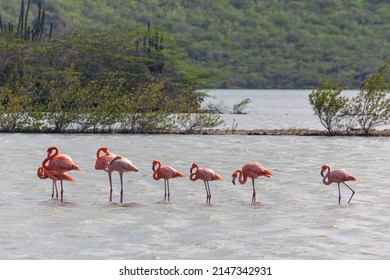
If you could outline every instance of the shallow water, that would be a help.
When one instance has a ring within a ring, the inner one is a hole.
[[[390,253],[390,200],[388,152],[390,148],[390,138],[269,136],[246,136],[156,135],[0,134],[0,162],[2,173],[0,189],[0,259],[389,259]],[[61,152],[70,155],[76,163],[85,169],[85,173],[71,171],[75,183],[64,182],[64,204],[51,197],[51,181],[37,179],[36,172],[50,145],[58,146]],[[196,161],[201,167],[212,168],[223,177],[224,181],[211,182],[211,205],[207,205],[203,182],[180,178],[171,180],[171,202],[163,202],[163,181],[153,181],[151,166],[154,158],[188,175],[191,164]],[[104,172],[94,170],[95,154],[98,147],[106,144],[111,151],[131,159],[141,172],[124,175],[125,192],[123,205],[119,203],[119,175],[114,173],[113,203],[108,203],[109,195],[108,175]],[[332,168],[345,168],[359,179],[349,185],[357,191],[349,205],[350,190],[342,186],[342,206],[338,205],[337,185],[324,186],[319,172],[323,163],[329,163]],[[257,203],[251,204],[252,189],[250,183],[233,185],[230,178],[233,171],[248,162],[257,161],[273,172],[273,178],[261,178],[256,181]]]

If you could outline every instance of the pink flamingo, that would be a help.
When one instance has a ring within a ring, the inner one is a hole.
[[[59,151],[57,147],[53,146],[52,146],[47,149],[47,153],[48,155],[46,159],[42,162],[42,166],[45,170],[58,172],[58,176],[61,184],[61,202],[63,202],[63,182],[64,176],[63,174],[68,171],[74,170],[78,170],[84,172],[84,170],[74,163],[70,156],[63,154],[59,154]]]
[[[162,177],[164,180],[165,193],[164,196],[164,202],[168,196],[168,202],[170,198],[169,182],[169,178],[170,179],[178,177],[182,177],[185,178],[185,175],[180,172],[169,166],[162,166],[160,161],[158,160],[154,160],[152,166],[153,171],[154,171],[153,175],[153,179],[156,180],[160,180]]]
[[[106,171],[107,164],[117,156],[118,155],[109,152],[107,147],[103,146],[97,149],[96,155],[95,170],[102,170]],[[101,156],[101,152],[104,152],[103,156],[102,154]]]
[[[53,181],[52,188],[52,198],[54,198],[54,188],[56,192],[56,197],[58,200],[58,191],[56,181],[60,180],[59,179],[59,173],[55,171],[51,170],[46,170],[41,166],[40,166],[37,171],[37,176],[41,179],[45,179],[49,178]],[[62,179],[67,181],[74,182],[74,180],[68,173],[64,173],[62,174],[63,178]]]
[[[268,178],[272,177],[272,172],[266,169],[258,163],[250,163],[243,166],[242,170],[238,169],[232,174],[232,182],[235,186],[235,180],[239,174],[239,182],[244,185],[247,181],[248,177],[252,179],[253,193],[252,198],[252,202],[256,202],[256,196],[255,185],[254,180],[261,176],[270,177]]]
[[[97,150],[96,155],[95,170],[103,170],[107,172],[107,169],[106,171],[108,164],[118,155],[109,152],[107,147],[103,146]],[[110,184],[110,197],[109,201],[112,202],[112,188]],[[101,156],[101,152],[104,152],[103,156],[102,154]]]
[[[323,178],[323,182],[325,185],[329,185],[333,183],[337,183],[338,185],[339,197],[339,206],[340,204],[341,196],[340,187],[340,183],[342,183],[349,188],[352,192],[352,194],[348,202],[348,205],[355,193],[355,191],[349,186],[344,182],[347,181],[356,181],[356,177],[352,175],[346,171],[342,169],[333,170],[331,171],[329,166],[326,164],[324,165],[323,165],[320,173]],[[328,171],[325,175],[323,174],[326,169]]]
[[[204,181],[204,183],[206,191],[206,203],[210,203],[211,199],[211,193],[209,185],[209,181],[219,180],[223,180],[222,177],[211,169],[207,168],[199,168],[199,166],[195,163],[193,163],[191,168],[190,169],[190,180],[193,181],[200,179]]]
[[[120,203],[123,203],[123,173],[125,172],[129,172],[133,171],[134,172],[139,172],[139,170],[130,160],[119,155],[114,158],[114,159],[110,161],[106,168],[106,172],[107,171],[109,175],[110,187],[110,201],[111,203],[112,193],[112,178],[111,174],[115,171],[119,172],[121,185],[120,198]]]

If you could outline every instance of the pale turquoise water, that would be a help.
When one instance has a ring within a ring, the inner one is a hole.
[[[134,135],[22,134],[0,134],[0,164],[1,172],[0,195],[0,259],[390,259],[390,230],[389,205],[390,197],[388,152],[390,148],[390,138],[269,136]],[[71,156],[75,162],[85,169],[85,173],[71,171],[76,183],[65,182],[64,203],[51,199],[51,181],[36,178],[36,171],[51,144],[58,146],[62,152]],[[212,196],[211,205],[207,205],[203,182],[191,182],[188,178],[171,180],[171,202],[163,203],[163,182],[152,180],[152,159],[158,159],[188,175],[191,164],[196,161],[201,167],[211,167],[226,180],[210,183]],[[98,147],[106,144],[111,151],[129,158],[142,172],[124,175],[125,186],[124,205],[119,204],[119,175],[114,173],[114,203],[109,203],[108,177],[104,172],[94,170],[95,154]],[[251,204],[251,184],[233,186],[231,176],[234,170],[251,161],[257,161],[273,172],[273,178],[262,178],[256,181],[258,203]],[[342,188],[342,206],[338,205],[337,185],[324,186],[319,172],[323,163],[328,163],[333,168],[345,168],[359,179],[349,185],[357,191],[350,205],[346,204],[350,195],[349,189]],[[270,113],[272,122],[299,128],[288,120],[298,117],[287,109],[285,114]],[[260,124],[269,125],[265,118]]]

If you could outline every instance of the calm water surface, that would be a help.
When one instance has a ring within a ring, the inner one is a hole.
[[[0,134],[0,163],[2,172],[0,188],[0,259],[390,259],[390,200],[388,152],[390,148],[390,138],[269,136],[129,135],[88,135]],[[64,182],[64,204],[51,197],[51,181],[37,179],[36,172],[50,145],[58,146],[61,152],[70,155],[76,163],[85,169],[85,173],[71,171],[76,183]],[[158,159],[188,175],[191,164],[196,161],[201,167],[213,168],[225,181],[210,182],[212,196],[211,205],[207,205],[203,182],[180,178],[171,181],[171,202],[163,202],[163,181],[153,181],[151,168],[153,159]],[[106,144],[111,151],[129,158],[140,168],[141,172],[124,175],[124,204],[119,204],[119,175],[114,172],[114,188],[113,203],[109,203],[108,177],[106,173],[94,170],[95,154],[98,147]],[[273,172],[274,177],[257,179],[257,203],[251,204],[251,184],[233,186],[231,176],[234,170],[251,161],[257,161]],[[346,205],[351,191],[342,187],[342,206],[338,205],[337,185],[324,186],[319,171],[324,162],[335,168],[345,168],[359,179],[349,185],[357,191],[350,204]]]
[[[226,114],[222,114],[221,118],[226,122],[218,127],[220,129],[230,129],[237,124],[236,129],[290,129],[295,128],[318,129],[324,129],[314,112],[308,100],[308,96],[312,90],[204,90],[210,97],[205,99],[203,106],[211,104],[217,105],[225,109]],[[233,106],[247,98],[251,101],[244,110],[245,114],[230,114],[233,110]],[[351,98],[357,94],[358,90],[345,90],[342,94],[347,97]],[[390,126],[382,126],[378,128],[390,128]]]

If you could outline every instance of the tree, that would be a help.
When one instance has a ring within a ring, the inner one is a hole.
[[[171,129],[174,125],[168,109],[165,104],[167,101],[166,93],[164,88],[165,84],[160,81],[155,80],[148,84],[136,89],[134,93],[129,92],[121,96],[121,97],[118,103],[119,110],[121,113],[121,130],[140,133],[146,133],[158,131],[158,130]]]
[[[32,94],[33,90],[33,83],[31,79],[23,79],[22,81],[12,85],[7,84],[0,86],[0,131],[8,132],[23,131],[35,131],[41,129],[43,125],[41,109],[42,109],[40,105],[36,100],[34,94]]]
[[[50,98],[46,105],[47,121],[50,126],[54,127],[54,132],[65,132],[69,127],[69,125],[78,123],[81,110],[83,105],[80,101],[84,93],[79,76],[74,71],[72,66],[64,71],[59,79],[47,81],[45,82],[44,89],[50,94]]]
[[[389,124],[390,118],[390,99],[386,97],[390,90],[389,74],[390,68],[390,59],[388,57],[378,69],[365,80],[361,84],[359,93],[356,97],[352,99],[352,109],[357,122],[364,131],[367,136],[370,130],[377,126]]]
[[[338,83],[332,84],[328,81],[322,81],[320,84],[318,89],[312,91],[309,95],[309,101],[312,106],[315,113],[319,118],[322,125],[327,129],[330,134],[334,134],[335,130],[341,128],[343,121],[346,117],[345,109],[348,103],[348,98],[340,95],[344,88]]]
[[[91,80],[83,89],[83,94],[80,101],[81,105],[79,122],[81,131],[104,132],[111,132],[115,126],[116,123],[120,122],[121,111],[118,108],[122,107],[119,99],[122,93],[126,92],[123,86],[124,79],[118,79],[113,76],[101,86],[101,81]]]

